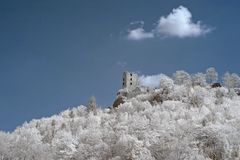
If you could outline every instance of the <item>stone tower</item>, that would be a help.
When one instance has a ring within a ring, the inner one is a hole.
[[[130,72],[126,71],[123,73],[123,81],[122,88],[126,88],[130,91],[134,90],[138,85],[138,75],[135,73]]]

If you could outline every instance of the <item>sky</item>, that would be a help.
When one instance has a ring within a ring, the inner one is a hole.
[[[69,108],[87,104],[90,96],[95,96],[98,104],[102,107],[110,106],[114,100],[117,90],[121,88],[122,73],[126,70],[138,72],[143,75],[152,75],[163,73],[170,76],[177,70],[184,70],[190,73],[203,72],[209,67],[215,67],[220,75],[227,71],[239,74],[239,50],[240,24],[239,17],[240,13],[238,0],[164,0],[123,0],[119,1],[113,0],[96,1],[92,0],[41,0],[37,1],[27,0],[0,0],[0,7],[0,126],[0,130],[11,131],[26,121],[43,117],[47,117]]]

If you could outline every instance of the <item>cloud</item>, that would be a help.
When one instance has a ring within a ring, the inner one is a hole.
[[[195,24],[192,20],[192,15],[190,11],[185,7],[181,6],[177,7],[179,8],[173,9],[173,10],[168,16],[164,17],[165,16],[160,17],[160,19],[156,28],[155,29],[156,33],[162,35],[167,36],[184,38],[185,37],[197,37],[203,35],[210,32],[212,30],[211,29],[203,25],[202,25],[200,21],[197,21]]]
[[[157,26],[151,31],[150,32],[146,32],[143,28],[144,23],[145,22],[141,21],[141,27],[138,27],[134,29],[128,31],[128,36],[127,34],[128,39],[133,40],[140,40],[149,38],[160,37],[177,37],[181,38],[192,37],[198,37],[206,34],[212,31],[213,30],[200,22],[202,21],[197,21],[195,24],[192,20],[192,15],[190,11],[185,7],[184,6],[180,6],[177,8],[173,9],[171,13],[169,15],[165,16],[161,16],[158,22],[157,21]]]
[[[151,88],[155,88],[159,87],[160,83],[160,79],[162,76],[162,74],[157,74],[159,75],[149,75],[147,76],[143,75],[139,77],[139,84],[142,86],[150,87]]]
[[[142,28],[138,28],[136,29],[130,30],[128,34],[127,38],[131,40],[140,40],[149,38],[153,38],[154,36],[154,34],[150,32],[144,32],[146,31]]]

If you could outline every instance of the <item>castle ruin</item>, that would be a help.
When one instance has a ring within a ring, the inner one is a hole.
[[[123,74],[123,79],[122,88],[125,89],[125,88],[129,91],[133,91],[138,85],[138,75],[136,73],[125,71]]]

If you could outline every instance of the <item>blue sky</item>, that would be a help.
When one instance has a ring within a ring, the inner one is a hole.
[[[25,0],[21,1],[15,0],[0,0],[0,7],[0,83],[0,130],[10,131],[25,121],[52,115],[68,108],[87,103],[90,96],[95,95],[98,103],[102,106],[112,105],[116,92],[121,86],[121,78],[123,70],[137,71],[142,74],[149,75],[163,73],[170,75],[177,70],[185,70],[191,73],[198,72],[203,72],[209,67],[214,66],[221,75],[226,71],[239,73],[240,46],[238,40],[240,36],[239,6],[240,2],[236,0],[227,1],[223,0],[158,0],[123,0],[119,1],[109,0],[100,1],[88,0],[53,0],[49,1],[45,0],[37,1]],[[186,7],[192,15],[191,23],[196,24],[201,21],[200,25],[212,29],[208,33],[195,36],[188,35],[184,37],[170,36],[163,33],[158,35],[154,32],[161,16],[166,17],[172,12],[173,8],[177,8],[181,5]],[[149,38],[144,38],[139,40],[128,38],[128,33],[140,27],[147,33],[155,34]],[[143,21],[145,26],[132,26],[131,22]]]

